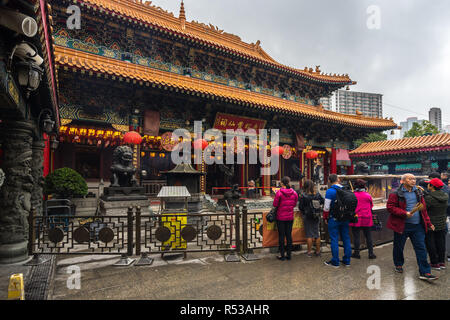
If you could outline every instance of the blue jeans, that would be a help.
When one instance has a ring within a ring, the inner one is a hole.
[[[410,238],[415,252],[420,274],[422,275],[431,272],[431,268],[427,260],[427,251],[425,243],[425,232],[424,227],[420,224],[413,224],[405,223],[405,228],[403,234],[401,234],[394,232],[394,239],[393,258],[395,266],[403,266],[404,262],[404,257],[403,253],[405,244],[408,237]]]
[[[344,250],[343,263],[346,264],[350,264],[350,262],[352,251],[350,238],[349,233],[349,221],[337,221],[333,218],[330,218],[328,222],[328,230],[330,238],[331,244],[332,258],[331,263],[337,266],[340,264],[339,253],[339,236],[340,236],[344,246]]]

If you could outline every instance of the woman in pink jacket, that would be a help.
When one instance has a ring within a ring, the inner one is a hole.
[[[366,183],[363,179],[358,179],[355,183],[355,195],[358,201],[358,203],[355,211],[358,217],[358,222],[348,224],[352,227],[354,250],[352,257],[355,258],[360,259],[360,231],[362,230],[364,233],[369,253],[369,259],[375,259],[376,257],[373,252],[373,246],[371,234],[371,228],[373,225],[372,212],[373,204],[373,200],[370,194],[366,190]]]
[[[298,195],[296,191],[291,188],[290,183],[290,177],[284,177],[281,181],[282,188],[276,193],[274,201],[273,206],[278,208],[276,218],[279,237],[279,250],[280,254],[277,258],[283,261],[286,259],[289,260],[291,259],[292,244],[292,229],[294,217],[294,208],[296,207],[298,200]],[[287,243],[286,258],[285,255],[285,245],[284,247],[285,238]]]

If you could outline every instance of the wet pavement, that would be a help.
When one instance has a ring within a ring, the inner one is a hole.
[[[408,240],[405,249],[405,262],[403,275],[393,272],[392,255],[392,243],[374,249],[378,259],[372,260],[367,259],[367,251],[362,251],[360,260],[353,259],[350,267],[341,266],[337,269],[322,264],[331,257],[328,247],[322,257],[309,258],[302,252],[295,252],[291,261],[280,261],[266,249],[256,251],[263,259],[250,262],[243,260],[239,263],[224,262],[223,255],[202,253],[190,254],[184,262],[181,257],[174,260],[163,261],[158,254],[151,257],[155,259],[152,266],[115,267],[111,265],[118,261],[118,257],[105,258],[104,256],[59,258],[50,299],[60,300],[73,299],[133,299],[160,300],[164,299],[239,300],[258,299],[292,300],[296,299],[369,300],[421,299],[450,300],[450,291],[449,270],[433,272],[439,279],[432,283],[418,279],[418,270],[414,252]],[[67,281],[69,276],[67,268],[75,264],[81,268],[81,289],[67,289]],[[380,277],[379,289],[376,288],[377,282],[372,280],[374,276],[372,269],[379,270]]]

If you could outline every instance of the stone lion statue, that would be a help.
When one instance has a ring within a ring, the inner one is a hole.
[[[132,165],[133,157],[133,152],[131,148],[127,146],[119,146],[114,150],[111,171],[112,175],[111,180],[111,187],[132,187],[137,186],[137,181],[135,178],[136,168]]]
[[[360,161],[362,162],[357,162],[355,165],[355,175],[368,175],[370,171],[369,168],[368,164],[365,162],[364,162]]]

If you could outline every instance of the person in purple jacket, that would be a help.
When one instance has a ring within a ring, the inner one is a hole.
[[[354,193],[358,201],[358,203],[355,211],[358,217],[358,222],[349,224],[352,228],[353,237],[354,243],[354,251],[352,255],[352,258],[360,259],[360,232],[363,231],[365,237],[368,250],[369,254],[369,259],[375,259],[376,257],[373,251],[373,244],[371,234],[371,228],[373,225],[373,219],[372,215],[373,201],[372,197],[366,190],[366,181],[359,179],[355,181],[355,189]]]
[[[294,208],[296,207],[298,200],[298,194],[290,185],[290,177],[283,177],[281,181],[281,189],[276,194],[274,199],[273,206],[278,208],[276,218],[279,237],[279,249],[280,255],[276,257],[282,261],[291,259],[292,243],[292,230],[294,218]],[[286,238],[287,245],[286,256],[285,255],[285,248],[284,244]]]

